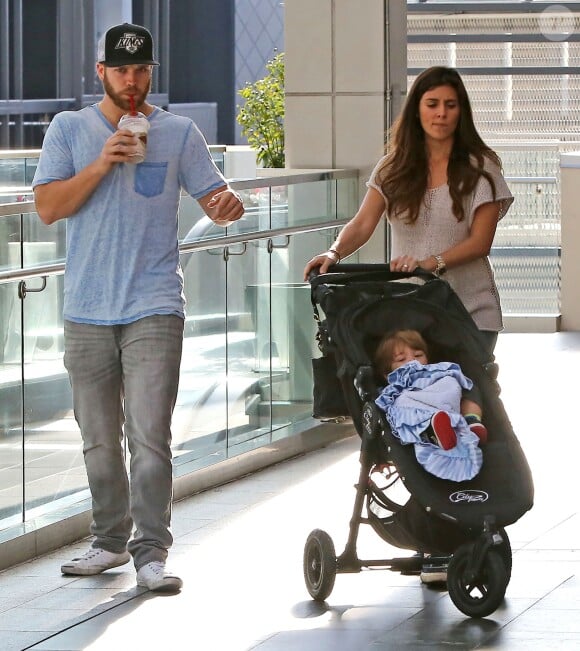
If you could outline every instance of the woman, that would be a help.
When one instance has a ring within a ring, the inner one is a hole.
[[[319,267],[322,274],[328,267],[352,254],[369,240],[385,212],[391,226],[393,255],[389,265],[392,271],[412,272],[418,267],[445,276],[486,338],[490,353],[494,349],[498,333],[503,327],[499,298],[488,256],[498,222],[512,205],[513,197],[502,175],[500,158],[482,140],[475,127],[468,95],[460,75],[453,69],[437,66],[423,71],[415,80],[401,114],[392,128],[386,154],[377,164],[367,184],[368,190],[357,213],[344,227],[329,250],[312,258],[305,267],[305,281],[311,269]]]

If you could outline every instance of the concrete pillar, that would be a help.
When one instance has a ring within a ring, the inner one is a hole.
[[[399,110],[403,95],[406,91],[406,0],[366,0],[360,3],[348,0],[285,0],[285,70],[286,104],[285,129],[287,166],[293,168],[359,168],[361,172],[359,192],[361,200],[366,189],[365,183],[371,170],[383,153],[386,132],[394,114]],[[362,253],[361,260],[380,262],[385,260],[384,229],[379,228]]]
[[[580,289],[577,282],[580,277],[580,257],[578,253],[580,249],[580,152],[561,153],[561,322],[560,329],[564,331],[580,331]]]

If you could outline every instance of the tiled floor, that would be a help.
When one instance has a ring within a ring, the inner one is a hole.
[[[580,519],[578,514],[580,435],[576,409],[580,355],[580,333],[501,335],[497,349],[503,400],[530,463],[535,478],[536,498],[534,509],[507,530],[514,550],[513,573],[503,605],[487,620],[469,619],[454,607],[446,592],[423,587],[417,578],[383,570],[338,575],[333,592],[323,605],[310,601],[302,577],[302,555],[305,539],[313,528],[324,528],[333,538],[338,554],[344,548],[358,471],[358,437],[354,437],[178,503],[174,512],[175,546],[169,559],[186,583],[177,596],[155,596],[135,587],[134,571],[129,565],[96,577],[77,578],[60,576],[60,563],[86,548],[87,541],[0,573],[0,650],[30,649],[52,651],[133,649],[137,650],[264,651],[375,651],[430,648],[523,650],[580,649]],[[387,546],[373,532],[363,530],[359,547],[361,557],[402,555]]]

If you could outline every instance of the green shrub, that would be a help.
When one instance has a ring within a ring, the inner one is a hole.
[[[284,66],[283,53],[280,53],[266,64],[268,75],[252,84],[247,84],[243,89],[238,91],[240,96],[246,101],[242,107],[238,105],[237,121],[242,127],[241,133],[247,140],[249,145],[257,151],[257,160],[265,167],[276,167],[281,168],[285,167],[284,140]]]

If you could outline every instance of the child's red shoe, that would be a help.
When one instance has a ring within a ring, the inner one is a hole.
[[[484,444],[487,442],[488,434],[487,428],[480,422],[476,422],[469,425],[470,429],[473,433],[477,435],[480,440],[480,444]]]
[[[431,417],[431,427],[433,431],[436,442],[439,446],[445,450],[448,450],[456,446],[457,440],[455,432],[451,424],[450,416],[446,412],[438,411]]]

